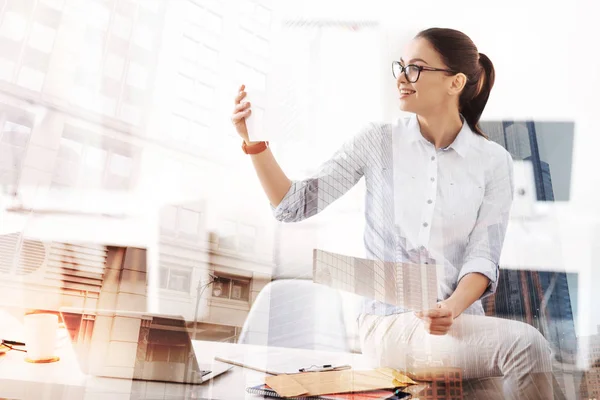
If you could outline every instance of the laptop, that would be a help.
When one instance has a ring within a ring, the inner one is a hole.
[[[200,384],[230,370],[233,366],[212,359],[207,363],[200,363],[194,349],[186,322],[183,317],[139,312],[106,310],[84,310],[76,308],[61,308],[60,313],[67,329],[81,370],[87,374],[106,377],[154,381]]]

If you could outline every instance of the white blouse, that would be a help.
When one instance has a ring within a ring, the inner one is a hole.
[[[497,285],[500,254],[507,226],[514,188],[511,156],[502,146],[474,133],[463,119],[463,126],[454,142],[445,149],[438,149],[422,136],[416,115],[400,119],[394,124],[369,124],[324,163],[315,175],[304,180],[294,182],[282,201],[273,211],[278,220],[286,222],[300,221],[321,211],[351,188],[364,176],[366,180],[366,196],[364,241],[368,258],[385,261],[435,264],[442,267],[443,275],[438,284],[438,300],[447,299],[454,291],[461,278],[469,273],[478,272],[489,278],[490,283],[482,298],[494,292]],[[484,315],[481,301],[477,301],[464,312]],[[401,310],[388,308],[388,312],[397,312]]]

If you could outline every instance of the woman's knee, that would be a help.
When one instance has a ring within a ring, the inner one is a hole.
[[[533,326],[519,321],[518,329],[513,329],[514,335],[518,335],[517,339],[521,349],[523,349],[527,355],[526,359],[530,364],[535,365],[537,370],[542,370],[546,371],[551,369],[551,348],[549,343],[545,337]]]

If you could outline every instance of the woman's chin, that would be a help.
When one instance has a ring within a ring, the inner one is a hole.
[[[400,101],[399,109],[404,112],[414,112],[413,107],[411,107],[404,102],[402,101]]]

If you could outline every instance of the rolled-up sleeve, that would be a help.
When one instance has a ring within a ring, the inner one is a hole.
[[[290,188],[280,203],[275,207],[271,205],[272,212],[276,219],[283,222],[298,222],[315,215],[323,210],[353,187],[363,177],[368,155],[368,144],[374,134],[375,124],[367,124],[353,138],[345,143],[329,160],[322,164],[315,175],[307,179],[301,180],[293,180]]]
[[[513,169],[513,163],[510,154],[506,152],[493,167],[488,174],[490,178],[486,183],[484,198],[479,210],[475,226],[470,234],[463,265],[458,276],[458,282],[469,273],[479,273],[489,278],[490,282],[481,298],[488,296],[496,291],[498,281],[500,256],[507,228],[514,190]]]

